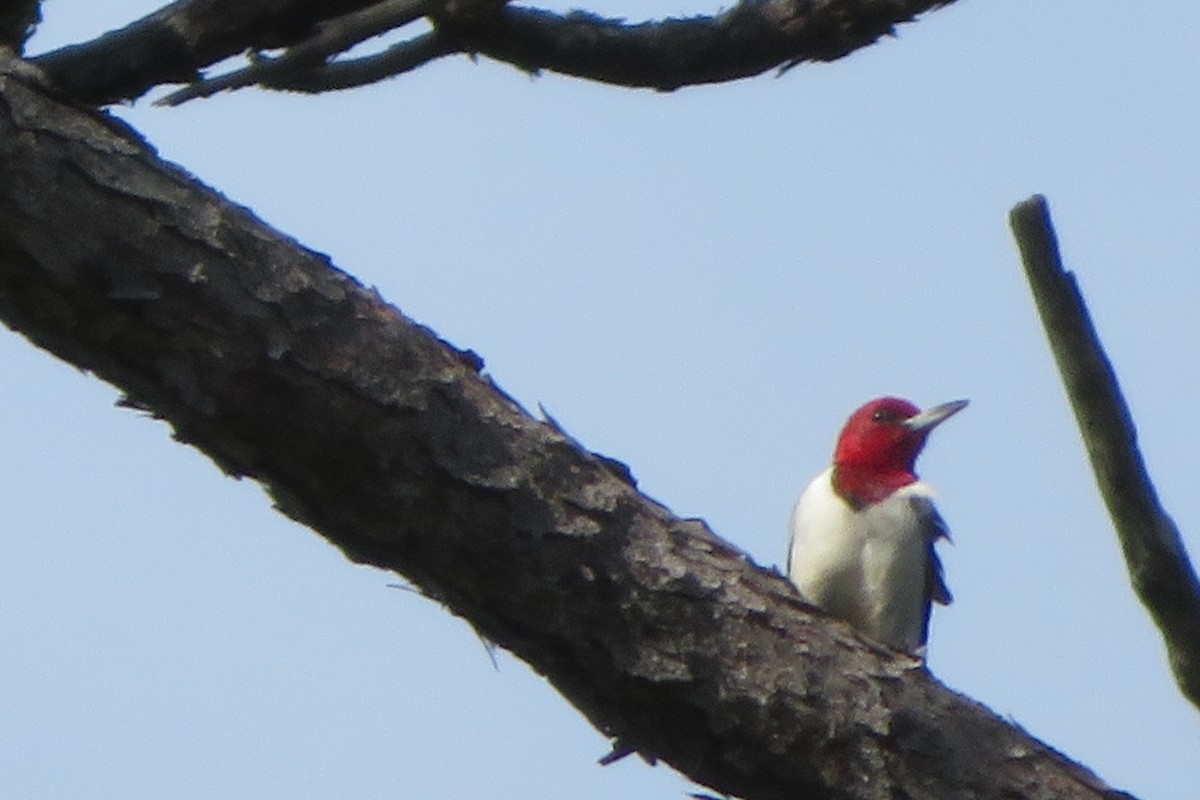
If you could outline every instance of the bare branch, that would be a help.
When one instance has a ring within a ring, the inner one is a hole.
[[[1012,208],[1010,219],[1032,291],[1090,458],[1096,480],[1117,532],[1134,589],[1159,628],[1166,643],[1170,663],[1181,692],[1200,709],[1200,585],[1175,524],[1161,506],[1137,445],[1136,430],[1110,363],[1103,350],[1072,273],[1064,270],[1045,198],[1036,196]]]
[[[359,0],[338,5],[332,0],[186,0],[89,44],[66,48],[35,59],[69,95],[95,103],[134,98],[159,83],[190,83],[165,101],[172,104],[249,84],[314,92],[352,86],[394,75],[451,52],[482,54],[532,73],[547,70],[617,85],[669,91],[685,86],[746,78],[809,61],[832,61],[894,33],[896,25],[954,0],[744,0],[719,15],[630,24],[581,12],[562,15],[539,9],[503,7],[505,0]],[[360,59],[345,67],[329,59],[360,41],[411,22],[425,12],[435,25],[437,36],[419,35],[377,57]],[[286,44],[296,46],[278,59],[260,58],[244,69],[206,81],[198,71],[224,57]],[[229,4],[241,13],[229,19]]]
[[[274,78],[261,84],[266,88],[298,92],[317,93],[354,88],[397,76],[454,53],[436,30],[391,46],[379,53],[368,57],[338,60],[310,70],[291,72]],[[170,100],[174,95],[163,99]]]
[[[258,57],[248,67],[222,75],[193,83],[157,101],[159,105],[173,106],[192,99],[210,96],[219,92],[258,84],[272,88],[296,88],[298,77],[324,65],[333,57],[370,38],[407,24],[424,16],[433,0],[384,0],[362,10],[320,23],[314,35],[289,49],[279,58]]]
[[[122,388],[133,402],[170,422],[178,439],[198,447],[228,472],[262,481],[282,511],[318,531],[353,559],[392,569],[528,662],[618,745],[664,761],[718,791],[761,800],[808,797],[860,800],[955,797],[1075,800],[1125,797],[1050,748],[933,679],[918,660],[877,647],[802,603],[787,579],[757,567],[698,520],[681,520],[635,490],[624,470],[588,451],[552,425],[534,420],[480,374],[481,360],[451,347],[314,254],[160,160],[133,133],[101,114],[86,114],[0,68],[0,319],[46,349]]]
[[[156,85],[167,83],[188,83],[197,80],[201,68],[249,50],[258,51],[288,46],[310,37],[319,22],[374,4],[377,0],[179,0],[121,29],[107,33],[91,42],[70,46],[30,59],[44,69],[61,91],[78,100],[98,105],[137,98]]]
[[[483,25],[442,24],[443,32],[454,36],[459,50],[488,56],[532,73],[547,70],[622,86],[670,91],[686,86],[721,82],[751,77],[775,69],[786,70],[802,62],[835,60],[895,33],[896,24],[914,20],[919,14],[948,4],[954,0],[744,0],[720,15],[634,24],[577,12],[562,17],[543,10],[509,7]]]

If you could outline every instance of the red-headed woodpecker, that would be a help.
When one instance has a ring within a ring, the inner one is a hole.
[[[952,600],[933,544],[949,532],[933,505],[933,490],[916,476],[913,465],[931,430],[967,405],[965,399],[922,410],[904,399],[885,397],[868,402],[850,416],[837,441],[832,465],[814,479],[801,495],[793,513],[788,561],[788,574],[806,599],[882,643],[909,652],[918,652],[926,645],[931,603],[949,604]]]

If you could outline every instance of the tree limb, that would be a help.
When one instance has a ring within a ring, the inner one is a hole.
[[[291,70],[259,82],[264,88],[296,92],[318,93],[348,89],[371,84],[411,71],[432,61],[456,53],[436,30],[387,47],[379,53],[366,57],[341,59],[307,70]],[[175,105],[194,96],[206,96],[212,93],[206,81],[183,88],[159,101],[165,105]]]
[[[313,528],[353,559],[396,571],[533,666],[601,731],[721,792],[763,800],[801,797],[876,800],[964,797],[1072,800],[1127,797],[981,706],[944,688],[912,657],[881,649],[802,603],[790,582],[757,566],[698,521],[680,519],[636,491],[624,470],[586,450],[553,425],[533,419],[480,374],[481,360],[451,347],[328,263],[158,158],[123,124],[55,100],[15,72],[0,68],[0,319],[42,347],[116,385],[232,475],[253,477],[264,485],[282,512]]]
[[[503,7],[505,0],[355,0],[339,3],[329,0],[184,0],[93,42],[66,48],[33,59],[72,97],[97,104],[135,98],[160,83],[190,83],[165,101],[172,104],[251,84],[308,91],[342,88],[388,77],[449,53],[481,54],[531,73],[546,70],[617,85],[669,91],[685,86],[741,79],[811,61],[833,61],[895,32],[895,26],[955,0],[745,0],[717,15],[631,24],[582,12],[562,15],[540,9]],[[412,22],[414,10],[426,11],[436,27],[436,36],[418,35],[382,56],[361,59],[351,68],[339,68],[331,56],[387,29]],[[260,58],[246,68],[205,81],[199,70],[233,54],[295,44],[296,52],[277,59]]]
[[[60,90],[79,101],[96,105],[136,99],[153,87],[166,83],[187,83],[197,80],[201,68],[242,53],[289,46],[312,36],[320,22],[372,5],[378,0],[179,0],[137,21],[85,43],[65,47],[31,59],[46,72]]]
[[[507,7],[486,23],[474,25],[441,25],[444,31],[454,36],[460,51],[481,54],[532,73],[547,70],[621,86],[670,91],[686,86],[715,83],[751,77],[776,69],[784,71],[802,62],[831,62],[894,33],[897,24],[914,20],[919,14],[948,4],[954,0],[745,0],[716,16],[632,24],[578,12],[561,16],[537,9]]]
[[[159,105],[172,106],[193,99],[210,96],[216,93],[257,84],[272,88],[290,88],[296,85],[299,78],[319,69],[335,56],[370,38],[405,25],[424,16],[433,0],[384,0],[361,10],[321,23],[313,36],[289,48],[278,58],[258,57],[247,67],[213,78],[197,81],[157,101]]]
[[[1081,432],[1099,488],[1117,532],[1134,589],[1162,633],[1173,673],[1182,693],[1200,709],[1200,586],[1176,526],[1161,506],[1137,445],[1136,430],[1110,363],[1103,350],[1072,273],[1063,266],[1045,198],[1036,195],[1012,208],[1010,219],[1034,298]]]

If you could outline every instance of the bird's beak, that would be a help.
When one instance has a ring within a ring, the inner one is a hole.
[[[924,410],[904,421],[903,425],[911,431],[926,433],[968,405],[968,400],[964,399],[949,402]]]

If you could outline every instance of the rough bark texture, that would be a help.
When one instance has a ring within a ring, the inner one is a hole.
[[[600,730],[722,792],[750,798],[1055,798],[1122,798],[1086,771],[980,706],[944,688],[916,660],[871,646],[843,625],[813,614],[782,577],[759,568],[697,521],[681,520],[637,492],[619,468],[527,414],[482,376],[477,357],[455,350],[327,262],[158,159],[133,133],[114,121],[52,99],[9,66],[0,71],[0,318],[40,346],[118,386],[229,472],[261,480],[285,513],[318,531],[354,559],[397,571],[537,669]]]
[[[1088,452],[1097,484],[1118,534],[1133,587],[1163,635],[1171,668],[1182,694],[1200,709],[1200,584],[1175,523],[1161,505],[1138,448],[1136,429],[1113,369],[1103,349],[1073,275],[1063,267],[1045,199],[1037,195],[1012,209],[1011,221],[1034,298]]]

